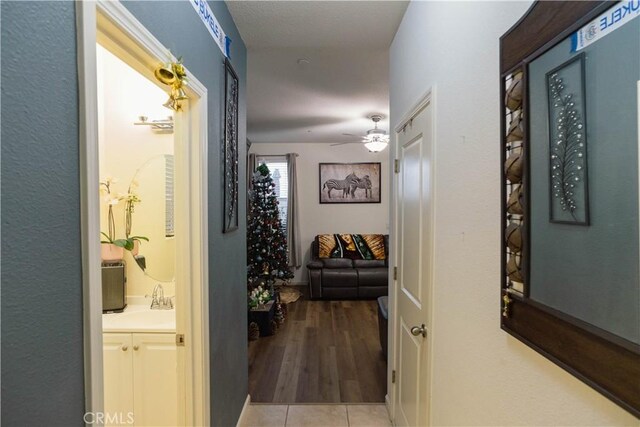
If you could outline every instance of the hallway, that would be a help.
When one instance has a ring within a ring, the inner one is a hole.
[[[268,403],[338,403],[383,402],[386,391],[386,363],[382,355],[378,333],[376,300],[344,301],[314,301],[300,300],[288,305],[288,314],[283,325],[274,336],[261,338],[249,343],[249,392],[253,402]]]
[[[239,427],[544,426],[640,426],[640,0],[552,1],[357,0],[21,1],[1,0],[2,78],[2,325],[1,420],[9,426],[139,425]],[[126,64],[144,85],[106,63],[107,52]],[[383,356],[376,299],[386,316],[387,357]],[[282,287],[304,289],[310,297],[283,299]]]

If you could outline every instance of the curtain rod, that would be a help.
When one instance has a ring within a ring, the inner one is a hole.
[[[299,157],[299,154],[297,153],[276,154],[260,155],[262,154],[255,153],[251,153],[249,154],[253,154],[257,157],[280,157],[285,156],[288,154],[292,154],[296,156],[297,157]]]

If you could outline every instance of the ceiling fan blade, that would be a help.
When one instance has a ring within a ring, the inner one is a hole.
[[[360,141],[346,141],[348,142],[343,142],[331,144],[330,146],[338,146],[348,144],[359,143],[363,143]]]

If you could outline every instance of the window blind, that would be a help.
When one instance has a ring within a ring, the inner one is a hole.
[[[174,237],[175,233],[174,202],[174,159],[173,155],[165,155],[165,237]]]

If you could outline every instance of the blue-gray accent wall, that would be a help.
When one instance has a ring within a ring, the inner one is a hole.
[[[78,119],[75,14],[73,2],[1,2],[1,71],[2,145],[1,149],[2,281],[1,297],[2,419],[4,425],[21,426],[42,424],[61,425],[81,425],[84,411],[82,299],[81,278]]]
[[[76,62],[75,10],[72,2],[2,2],[2,263],[2,419],[8,425],[30,425],[43,422],[53,425],[81,425],[84,412],[79,178],[78,97]],[[177,56],[183,56],[185,65],[208,89],[208,115],[210,319],[212,425],[234,426],[247,396],[247,384],[245,195],[240,193],[240,229],[228,234],[222,234],[222,162],[221,152],[224,74],[223,56],[190,4],[186,1],[124,2],[125,7],[157,38]],[[239,142],[246,140],[246,49],[224,2],[209,2],[216,17],[232,41],[230,57],[240,82]],[[240,189],[245,188],[245,144],[240,142]]]

